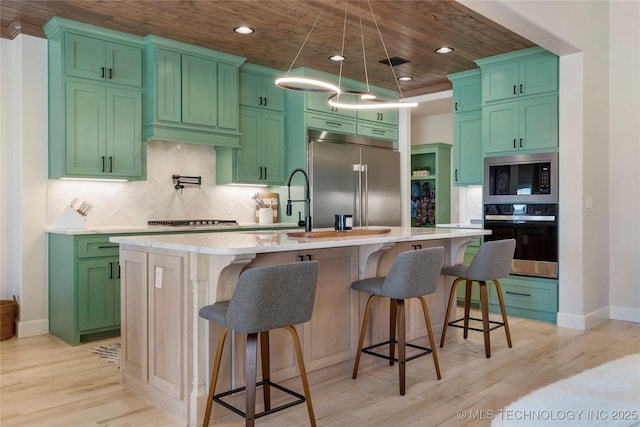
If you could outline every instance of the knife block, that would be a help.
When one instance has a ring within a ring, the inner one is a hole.
[[[66,207],[56,221],[53,227],[61,229],[85,229],[85,224],[86,218],[74,209],[70,207]]]

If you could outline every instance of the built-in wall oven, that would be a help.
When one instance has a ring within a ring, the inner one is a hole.
[[[558,160],[556,151],[551,153],[533,154],[485,158],[483,195],[484,209],[484,228],[492,230],[492,234],[485,237],[485,241],[513,238],[517,241],[511,274],[554,278],[558,278]]]

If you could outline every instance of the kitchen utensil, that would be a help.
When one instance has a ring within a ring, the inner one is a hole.
[[[352,230],[353,222],[353,216],[349,214],[337,214],[333,217],[335,217],[335,231],[348,231]]]

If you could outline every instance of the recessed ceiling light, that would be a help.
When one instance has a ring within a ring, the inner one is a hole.
[[[410,76],[401,76],[397,78],[399,79],[397,80],[402,81],[410,81],[414,79]]]
[[[441,54],[445,54],[450,53],[454,51],[454,49],[450,47],[441,47],[437,49],[436,48],[435,52]]]
[[[328,58],[332,61],[339,62],[346,60],[346,57],[341,55],[333,55]]]
[[[234,27],[234,32],[245,35],[254,33],[254,29],[250,27],[246,26],[240,26],[235,28]]]

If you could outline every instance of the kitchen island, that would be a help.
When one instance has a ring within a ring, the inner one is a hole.
[[[440,246],[445,247],[445,264],[462,261],[465,245],[490,231],[483,230],[389,227],[384,234],[354,235],[347,232],[337,237],[311,238],[290,237],[287,231],[259,231],[111,237],[111,241],[120,245],[121,281],[121,380],[127,387],[163,408],[188,425],[197,425],[202,419],[212,358],[220,328],[199,318],[198,311],[202,306],[230,299],[239,275],[245,269],[265,265],[311,259],[319,262],[318,284],[312,320],[297,326],[312,387],[314,382],[350,373],[357,348],[360,321],[368,295],[350,290],[350,283],[357,279],[386,274],[398,253],[413,249]],[[244,336],[234,334],[232,344],[226,346],[218,389],[223,390],[244,383]],[[281,331],[274,331],[270,340],[272,377],[276,381],[296,376],[298,372],[289,340]],[[437,292],[428,297],[434,332],[439,333],[443,324],[450,281],[442,277]],[[388,334],[388,308],[373,307],[369,339],[373,342]],[[426,328],[418,306],[408,305],[407,339],[426,336]],[[214,408],[214,417],[220,410]]]

